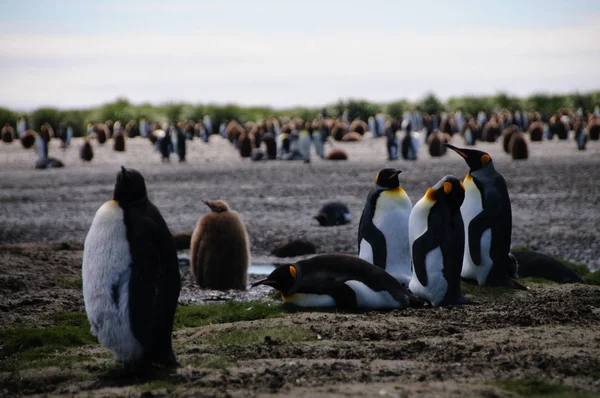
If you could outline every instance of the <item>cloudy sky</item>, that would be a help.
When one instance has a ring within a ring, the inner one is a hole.
[[[43,105],[79,108],[102,103],[123,96],[136,103],[145,102],[161,103],[169,101],[234,103],[283,107],[298,105],[320,105],[349,97],[380,101],[404,98],[416,100],[430,90],[443,98],[466,94],[493,94],[502,90],[519,96],[537,92],[567,92],[600,89],[600,0],[523,0],[519,1],[441,0],[295,0],[203,1],[101,0],[0,0],[0,105],[27,110]]]

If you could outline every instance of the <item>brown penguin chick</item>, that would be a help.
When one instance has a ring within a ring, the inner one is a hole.
[[[349,130],[351,132],[355,132],[361,135],[362,136],[369,129],[367,123],[359,119],[355,119],[351,124]]]
[[[529,127],[528,131],[530,138],[531,142],[541,142],[543,139],[544,127],[544,123],[541,121],[534,121]]]
[[[513,160],[522,160],[528,158],[528,145],[526,140],[524,134],[519,132],[514,132],[511,136],[508,146],[509,146],[509,150]]]
[[[596,118],[592,120],[591,120],[589,124],[587,129],[590,140],[595,141],[599,140],[600,138],[600,119]]]
[[[85,138],[82,146],[80,150],[80,158],[84,161],[90,162],[93,158],[94,155],[92,147],[89,139]]]
[[[518,129],[516,125],[510,125],[506,128],[505,128],[501,135],[502,137],[502,142],[503,148],[505,153],[510,154],[511,150],[509,146],[512,136],[518,132]]]
[[[446,152],[446,147],[442,144],[450,142],[450,136],[435,129],[427,138],[427,142],[430,156],[434,157],[438,157],[443,156]]]
[[[3,128],[2,127],[1,134],[1,138],[3,142],[8,143],[12,143],[16,136],[14,129],[13,129],[7,122]]]
[[[355,131],[352,131],[347,133],[342,137],[341,141],[348,142],[358,142],[362,141],[362,137],[364,137],[359,133]]]
[[[119,152],[124,152],[125,150],[125,138],[123,133],[119,131],[118,131],[113,134],[112,140],[113,138],[113,150]]]
[[[343,149],[339,148],[334,148],[336,149],[333,149],[327,154],[326,159],[329,160],[348,160],[348,156],[347,154]]]
[[[226,202],[219,200],[215,201],[202,201],[212,210],[199,219],[191,239],[190,265],[193,277],[200,287],[221,290],[234,289],[243,290],[247,289],[247,277],[250,255],[248,237],[243,223],[238,213],[231,210]]]
[[[21,143],[24,148],[27,149],[31,148],[34,144],[35,142],[35,138],[37,134],[34,130],[26,130],[22,137],[21,138]]]

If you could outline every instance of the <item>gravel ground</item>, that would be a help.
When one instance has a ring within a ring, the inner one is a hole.
[[[414,308],[384,312],[353,313],[329,312],[292,313],[283,318],[228,323],[178,330],[174,335],[174,347],[183,368],[142,378],[122,375],[120,366],[98,345],[78,347],[56,355],[80,359],[61,366],[38,364],[36,368],[0,372],[0,396],[57,395],[102,397],[107,396],[290,396],[294,397],[347,396],[515,397],[506,384],[518,380],[579,397],[600,394],[600,287],[585,285],[532,285],[530,291],[512,291],[472,287],[465,293],[479,304],[444,308]],[[35,154],[16,145],[0,144],[0,329],[22,326],[53,326],[52,313],[84,311],[80,282],[82,245],[95,211],[110,197],[120,164],[140,170],[146,178],[151,200],[156,204],[172,229],[191,229],[207,209],[200,199],[224,199],[241,215],[249,232],[254,265],[280,261],[268,255],[275,244],[299,237],[313,241],[320,252],[356,252],[356,230],[364,201],[378,171],[385,167],[402,168],[401,183],[414,202],[446,173],[463,177],[468,168],[462,159],[452,152],[441,158],[431,159],[423,147],[417,162],[387,161],[384,141],[369,139],[357,144],[335,144],[349,152],[349,162],[330,162],[316,159],[310,164],[277,161],[256,163],[240,158],[229,143],[215,136],[209,144],[191,142],[187,164],[161,164],[159,156],[144,139],[128,140],[126,153],[113,153],[110,143],[102,147],[94,146],[96,154],[92,164],[83,164],[78,157],[79,139],[65,152],[53,141],[50,154],[66,162],[65,169],[34,170]],[[513,211],[513,246],[525,246],[593,267],[599,266],[600,142],[591,142],[586,152],[578,152],[573,141],[530,144],[530,160],[515,162],[502,152],[500,143],[477,146],[491,154],[497,168],[507,180]],[[190,281],[189,267],[181,267],[183,286],[180,303],[234,300],[276,300],[266,287],[242,293],[202,291]],[[303,337],[296,342],[264,337],[264,343],[211,345],[210,338],[258,330],[300,332]],[[355,219],[347,226],[323,228],[312,217],[323,203],[330,200],[346,201]]]

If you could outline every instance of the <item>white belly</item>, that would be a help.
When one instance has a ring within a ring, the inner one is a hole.
[[[311,294],[301,293],[297,293],[290,296],[284,296],[284,301],[302,307],[335,307],[336,303],[332,296],[328,295]]]
[[[465,231],[465,246],[462,271],[461,274],[462,278],[477,280],[478,284],[482,285],[486,282],[488,274],[492,265],[492,261],[490,255],[491,240],[492,236],[491,229],[485,230],[480,239],[481,257],[481,265],[474,264],[469,249],[469,241],[468,230],[470,221],[483,211],[481,195],[472,179],[467,178],[464,180],[465,192],[465,198],[461,208],[461,212],[463,219]]]
[[[387,253],[385,270],[406,286],[407,286],[410,279],[411,271],[411,262],[408,232],[409,218],[412,207],[409,199],[398,201],[396,198],[392,199],[386,197],[386,192],[383,192],[377,201],[375,213],[373,219],[373,225],[382,232],[385,238]]]
[[[371,245],[364,239],[362,239],[360,243],[358,256],[362,259],[372,264],[373,264],[373,251]]]
[[[386,291],[382,291],[378,292],[373,290],[363,283],[355,280],[351,280],[344,283],[351,288],[355,292],[358,308],[367,309],[384,309],[401,308],[400,303],[394,299],[390,293]]]
[[[128,362],[134,361],[143,354],[143,348],[131,331],[128,305],[131,255],[126,237],[126,229],[123,219],[123,212],[116,202],[111,201],[104,204],[96,213],[84,244],[84,249],[82,270],[83,278],[83,293],[86,312],[91,325],[91,331],[93,335],[97,336],[100,343],[112,352],[117,360]],[[116,304],[113,300],[113,288],[116,284],[119,298]]]

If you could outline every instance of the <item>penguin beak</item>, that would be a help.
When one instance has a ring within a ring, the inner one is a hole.
[[[126,169],[122,164],[121,169],[121,171],[124,175],[126,173]]]
[[[443,145],[451,149],[461,156],[462,157],[466,159],[467,157],[467,155],[459,149],[450,144],[444,143]]]
[[[252,284],[251,287],[255,287],[261,285],[267,285],[272,287],[278,283],[279,282],[267,279],[263,279]]]
[[[205,204],[212,210],[212,208],[209,201],[205,200],[203,200],[201,201]]]

